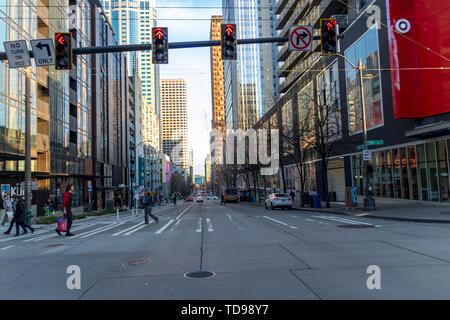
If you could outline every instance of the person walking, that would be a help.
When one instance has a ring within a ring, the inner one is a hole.
[[[5,194],[3,201],[4,215],[1,223],[3,227],[6,223],[6,218],[10,218],[9,219],[12,223],[13,217],[13,202],[11,198],[10,198],[8,194]]]
[[[26,219],[26,206],[22,196],[19,196],[17,201],[16,208],[14,215],[16,226],[16,232],[15,236],[19,236],[19,233],[20,225],[24,231],[22,234],[23,235],[28,233],[26,229],[29,229],[33,234],[35,229],[25,223]]]
[[[295,203],[295,189],[293,189],[292,191],[291,189],[290,197],[291,197],[293,202]]]
[[[176,194],[173,195],[173,201],[175,207],[176,205],[176,200],[177,202]]]
[[[224,195],[222,192],[221,197],[221,205],[224,204],[225,206]]]
[[[3,233],[6,235],[9,235],[10,233],[10,232],[14,226],[15,223],[17,223],[16,213],[17,203],[18,201],[17,196],[13,196],[12,205],[13,213],[13,217],[10,223],[10,225],[7,231]],[[25,234],[26,230],[26,229],[23,225],[22,228]]]
[[[63,213],[63,218],[67,218],[67,227],[66,236],[73,236],[74,234],[70,232],[70,231],[72,224],[72,212],[73,202],[74,194],[73,196],[74,187],[71,183],[66,187],[66,191],[63,195],[62,203]],[[58,229],[55,229],[59,236],[61,233]]]
[[[144,203],[145,207],[145,214],[144,216],[145,220],[145,224],[149,224],[148,217],[149,216],[151,216],[156,222],[157,223],[159,222],[159,218],[152,214],[151,211],[152,211],[153,199],[150,191],[147,191]]]

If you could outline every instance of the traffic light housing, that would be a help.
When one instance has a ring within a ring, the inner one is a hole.
[[[69,32],[59,32],[55,34],[55,70],[72,70],[73,57],[72,50],[72,34]]]
[[[235,24],[222,24],[221,29],[221,40],[222,56],[222,60],[237,60],[237,38],[236,36],[237,32]]]
[[[321,19],[321,55],[337,55],[338,51],[338,39],[337,24],[335,19]]]
[[[152,60],[153,64],[168,64],[168,28],[155,27],[157,28],[152,28]]]

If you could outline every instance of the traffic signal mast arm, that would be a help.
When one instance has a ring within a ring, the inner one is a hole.
[[[152,50],[152,44],[135,44],[133,45],[126,45],[104,46],[80,48],[73,48],[73,55],[78,55],[102,53],[128,52],[133,51],[147,51]],[[173,49],[194,48],[201,47],[220,46],[221,44],[220,39],[215,41],[203,41],[181,42],[169,43],[169,49]],[[289,41],[289,37],[272,37],[268,38],[248,39],[238,39],[237,42],[238,45],[252,44],[265,43],[283,43]],[[0,52],[0,60],[7,60],[6,52]],[[312,40],[320,40],[320,36],[314,36]],[[31,57],[34,57],[31,49],[29,52]]]

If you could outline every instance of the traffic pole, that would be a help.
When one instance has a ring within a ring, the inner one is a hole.
[[[31,134],[31,71],[29,66],[25,70],[26,81],[25,84],[25,202],[27,210],[31,210],[31,196],[32,198],[31,189]]]

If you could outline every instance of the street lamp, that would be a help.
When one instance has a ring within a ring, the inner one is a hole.
[[[362,59],[358,59],[358,66],[355,66],[348,58],[341,54],[336,54],[343,58],[355,69],[359,71],[361,100],[362,110],[363,137],[364,150],[368,150],[367,130],[366,117],[366,110],[364,88],[363,79],[372,79],[374,75],[370,74],[364,77],[363,72],[367,67],[362,63]],[[372,196],[372,187],[369,180],[368,175],[368,160],[364,159],[364,193],[365,197],[364,202],[364,210],[375,209],[375,200]]]

